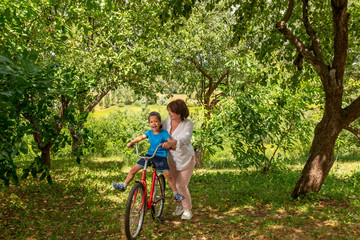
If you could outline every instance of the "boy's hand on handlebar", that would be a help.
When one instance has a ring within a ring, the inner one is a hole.
[[[126,148],[131,148],[136,144],[132,143],[128,143],[126,146],[128,147]]]

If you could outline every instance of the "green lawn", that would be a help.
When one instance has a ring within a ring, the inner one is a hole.
[[[155,222],[150,219],[150,213],[146,218],[140,239],[360,239],[360,161],[338,162],[327,179],[320,194],[310,196],[302,200],[293,200],[289,197],[299,174],[299,170],[276,172],[266,175],[253,171],[227,170],[196,170],[191,180],[190,189],[192,193],[194,218],[189,221],[183,221],[171,215],[176,203],[170,198],[172,194],[168,188],[163,222]],[[124,239],[123,222],[126,198],[129,190],[123,193],[112,190],[111,183],[124,179],[129,168],[116,158],[85,160],[80,168],[74,161],[64,160],[54,160],[52,172],[54,183],[52,185],[29,178],[18,186],[0,187],[0,239]]]

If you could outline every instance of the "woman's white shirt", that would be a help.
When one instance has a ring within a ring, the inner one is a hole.
[[[176,128],[171,135],[172,139],[177,140],[176,150],[169,150],[168,156],[170,161],[175,165],[177,170],[180,171],[184,170],[191,162],[192,158],[195,154],[194,150],[191,144],[191,140],[193,131],[193,123],[190,119],[186,119],[182,121]],[[164,129],[170,133],[171,129],[171,119],[165,119],[162,124]]]

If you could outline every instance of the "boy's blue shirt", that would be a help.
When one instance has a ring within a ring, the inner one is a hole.
[[[153,130],[148,130],[145,134],[149,140],[151,146],[147,153],[149,155],[153,155],[153,154],[155,151],[157,146],[161,143],[163,143],[167,141],[167,139],[171,137],[169,133],[165,130],[161,130],[160,133],[159,133],[155,135],[153,134]],[[162,147],[160,147],[157,152],[156,155],[157,156],[163,157],[167,157],[167,150]]]

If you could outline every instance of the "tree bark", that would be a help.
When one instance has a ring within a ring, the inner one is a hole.
[[[54,144],[47,144],[49,145],[41,149],[41,156],[43,160],[43,163],[50,168],[51,166],[51,161],[50,152],[51,146]]]
[[[41,133],[36,131],[33,133],[33,137],[38,146],[38,148],[41,152],[41,157],[43,160],[43,164],[49,167],[49,168],[51,167],[51,163],[50,150],[53,145],[53,143],[52,142],[48,142],[45,146],[43,146],[43,142]]]
[[[311,192],[318,193],[320,190],[330,170],[334,163],[334,148],[336,140],[343,127],[338,120],[331,118],[331,115],[326,114],[321,121],[316,127],[314,137],[308,158],[300,176],[293,191],[291,196],[296,199],[301,196],[305,196],[306,194]]]

